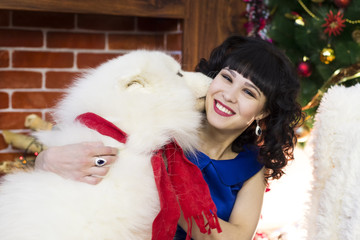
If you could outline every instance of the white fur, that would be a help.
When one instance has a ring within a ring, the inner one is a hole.
[[[210,79],[200,73],[182,72],[179,64],[172,58],[164,53],[139,50],[109,61],[78,80],[68,91],[67,95],[59,104],[55,112],[57,123],[56,130],[42,132],[36,136],[47,146],[55,146],[86,141],[102,141],[106,144],[120,149],[118,159],[102,182],[95,186],[64,179],[50,172],[38,171],[18,173],[6,176],[0,188],[0,234],[2,240],[75,240],[150,239],[152,223],[159,210],[159,201],[150,160],[152,151],[161,147],[173,138],[186,150],[191,150],[197,140],[197,130],[201,121],[201,113],[195,109],[196,99],[205,96]],[[125,145],[74,122],[75,117],[86,112],[93,112],[112,122],[129,135],[128,141]],[[176,75],[180,71],[183,77]]]
[[[314,128],[312,132],[311,144],[313,145],[314,178],[313,187],[311,194],[310,209],[307,228],[309,240],[351,240],[360,239],[360,179],[359,175],[360,169],[360,84],[347,88],[343,86],[334,86],[324,95],[316,115]]]

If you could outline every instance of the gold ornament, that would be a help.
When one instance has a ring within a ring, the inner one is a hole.
[[[320,58],[321,62],[326,63],[324,64],[329,64],[331,62],[335,59],[335,54],[333,49],[329,46],[324,48],[323,48],[321,52],[320,53]]]
[[[295,24],[299,26],[305,26],[305,23],[303,18],[299,15],[299,17],[298,15],[295,19]]]
[[[285,16],[286,18],[294,20],[295,24],[296,25],[301,26],[305,26],[305,23],[303,17],[296,13],[286,13]]]
[[[355,42],[359,44],[360,44],[360,29],[357,29],[352,32],[352,37]]]

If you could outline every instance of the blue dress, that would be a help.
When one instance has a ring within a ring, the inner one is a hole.
[[[211,159],[206,155],[198,150],[195,155],[187,155],[188,159],[201,169],[203,176],[209,187],[211,196],[217,208],[217,216],[223,220],[228,221],[235,203],[238,191],[242,188],[244,182],[256,174],[256,173],[264,166],[257,161],[258,155],[258,147],[248,145],[244,147],[244,151],[240,152],[234,159],[224,160],[217,160]],[[186,238],[186,232],[178,226],[178,228],[174,240],[181,240]]]

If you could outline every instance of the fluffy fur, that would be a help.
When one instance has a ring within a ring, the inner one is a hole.
[[[359,189],[360,183],[360,179],[358,175],[360,170],[360,113],[359,109],[360,95],[360,84],[347,88],[343,86],[337,86],[333,87],[324,95],[316,115],[314,128],[312,132],[312,138],[311,143],[313,146],[314,178],[313,187],[311,194],[311,200],[309,204],[310,213],[307,220],[308,239],[327,240],[349,240],[360,239],[360,193]]]
[[[96,186],[64,179],[50,172],[40,171],[17,173],[5,177],[0,189],[0,232],[2,240],[73,240],[150,239],[152,223],[159,210],[159,201],[150,160],[152,151],[161,147],[173,138],[186,150],[191,150],[197,140],[197,130],[201,121],[201,113],[195,108],[196,100],[204,97],[211,80],[200,73],[184,72],[173,58],[161,52],[139,50],[109,61],[78,80],[68,91],[67,95],[59,104],[55,112],[57,123],[56,130],[43,132],[36,136],[47,146],[55,146],[86,141],[101,141],[108,145],[119,148],[119,157],[104,180]],[[80,113],[93,112],[113,123],[129,135],[128,142],[124,145],[85,127],[74,120]]]

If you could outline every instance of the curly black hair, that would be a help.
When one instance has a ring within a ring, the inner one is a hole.
[[[209,60],[201,59],[195,70],[214,78],[220,70],[226,67],[236,71],[244,77],[250,80],[263,92],[266,97],[265,110],[270,115],[259,121],[262,131],[261,137],[256,136],[255,131],[256,124],[255,121],[232,143],[232,150],[235,152],[241,152],[245,144],[255,144],[259,146],[259,156],[258,161],[264,165],[266,169],[266,179],[279,179],[284,173],[282,169],[287,165],[288,161],[294,159],[293,151],[297,141],[294,129],[302,123],[304,118],[301,108],[297,101],[300,85],[295,68],[286,55],[272,44],[264,40],[258,38],[238,36],[231,36],[211,52]]]

